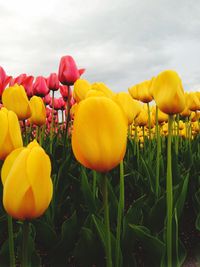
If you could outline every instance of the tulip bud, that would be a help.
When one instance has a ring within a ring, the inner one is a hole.
[[[79,79],[74,83],[74,87],[73,96],[77,103],[86,98],[86,96],[89,90],[91,90],[92,86],[91,85],[87,80]]]
[[[10,87],[9,87],[3,92],[2,99],[3,105],[9,110],[11,110],[15,112],[18,117],[19,120],[24,120],[30,117],[31,115],[30,105],[24,88],[21,84],[20,86],[16,84],[14,86]]]
[[[69,90],[68,86],[64,85],[60,85],[59,87],[60,89],[60,93],[65,101],[67,101],[68,97]]]
[[[11,76],[7,76],[3,68],[0,66],[0,99],[1,101],[1,97],[3,92],[7,85],[10,81],[12,77]]]
[[[118,165],[125,155],[127,138],[127,120],[119,106],[115,102],[108,98],[104,97],[89,97],[79,103],[78,108],[75,115],[72,136],[72,146],[73,152],[77,160],[86,167],[97,171],[104,172],[108,171]]]
[[[139,114],[136,118],[135,120],[135,124],[139,126],[146,126],[148,123],[148,114],[147,112],[143,107]]]
[[[49,89],[47,85],[46,80],[44,77],[40,76],[38,76],[35,81],[33,85],[33,94],[37,96],[43,97],[47,95],[49,93]]]
[[[154,80],[152,86],[152,91],[154,99],[159,109],[163,112],[167,114],[174,114],[182,112],[184,110],[185,104],[184,91],[182,85],[181,79],[180,78],[176,72],[171,70],[167,70],[160,73]]]
[[[192,92],[188,94],[188,106],[191,111],[193,111],[200,110],[200,101],[196,93]]]
[[[59,82],[58,77],[56,73],[51,73],[49,77],[47,79],[47,85],[49,89],[53,91],[57,91],[59,88]]]
[[[106,97],[113,98],[114,96],[114,94],[111,89],[106,86],[103,82],[97,82],[92,84],[92,89],[102,92]]]
[[[1,175],[3,186],[3,204],[5,209],[8,214],[17,219],[23,220],[36,218],[42,215],[48,207],[52,197],[53,188],[52,183],[50,176],[51,170],[51,163],[49,158],[45,151],[40,147],[36,141],[32,141],[26,148],[20,148],[13,151],[6,159],[4,163],[2,168]]]
[[[79,79],[81,75],[84,71],[84,69],[82,69],[79,71],[74,60],[71,56],[63,56],[60,61],[59,70],[59,75],[58,73],[59,80],[62,84],[67,85],[73,85],[77,79]]]
[[[45,106],[42,99],[40,97],[34,96],[30,99],[30,104],[31,110],[32,116],[31,114],[30,120],[31,124],[34,124],[38,126],[44,125],[46,121],[46,111]]]
[[[136,100],[132,99],[132,98],[129,93],[123,92],[119,92],[121,93],[117,93],[113,99],[122,109],[126,116],[128,120],[128,123],[129,125],[133,123],[134,119],[138,116],[141,110],[141,105]]]
[[[0,159],[3,160],[5,159],[7,155],[15,149],[23,146],[22,138],[21,133],[19,122],[17,116],[13,111],[9,111],[5,108],[0,109],[0,133],[1,131],[0,138]]]
[[[151,86],[152,80],[147,80],[149,81],[145,81],[130,88],[129,87],[129,92],[131,96],[135,99],[140,101],[144,103],[148,103],[152,101],[153,99],[153,98],[150,92],[150,88]]]

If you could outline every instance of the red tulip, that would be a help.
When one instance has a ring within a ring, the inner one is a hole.
[[[11,76],[7,76],[3,68],[0,66],[0,99],[1,99],[2,94],[4,90],[12,78]]]
[[[61,97],[57,100],[59,100],[60,106],[60,110],[65,110],[66,106],[66,103],[62,97]]]
[[[54,110],[59,110],[60,108],[60,103],[59,99],[55,98],[54,99]],[[51,108],[53,107],[52,102],[52,98],[50,103],[51,104],[49,104]]]
[[[70,88],[66,85],[60,85],[60,93],[65,101],[67,101],[69,89]]]
[[[11,79],[9,85],[10,86],[14,86],[15,84],[22,85],[22,80],[23,82],[25,78],[26,80],[27,75],[25,74],[20,74],[20,75],[16,77]]]
[[[49,105],[51,102],[51,98],[50,94],[47,94],[43,99],[44,103],[47,105]]]
[[[25,89],[27,95],[30,99],[33,95],[33,83],[34,77],[32,76],[27,76],[22,82],[21,84]]]
[[[47,95],[49,92],[50,91],[47,85],[46,80],[43,76],[38,76],[35,81],[33,85],[33,94],[37,96],[43,97]]]
[[[47,79],[47,85],[50,90],[55,91],[59,89],[59,84],[58,75],[55,73],[51,73],[49,77]]]
[[[85,71],[84,69],[78,70],[78,69],[74,60],[71,56],[63,56],[60,61],[59,70],[59,75],[58,73],[59,79],[59,80],[62,84],[67,85],[73,85],[77,79],[79,79],[81,75]]]

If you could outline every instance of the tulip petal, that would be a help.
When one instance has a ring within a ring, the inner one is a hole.
[[[21,152],[24,148],[23,147],[21,148],[16,149],[9,154],[4,162],[3,166],[2,167],[1,173],[1,177],[3,185],[4,185],[7,178],[11,169],[13,166],[13,164],[16,159]]]
[[[24,148],[19,154],[16,158],[5,181],[3,193],[3,203],[6,210],[8,214],[15,218],[21,219],[25,218],[22,216],[22,212],[20,209],[24,197],[26,193],[30,186],[30,185],[27,178],[26,167],[26,163],[29,152],[28,148]]]
[[[24,146],[23,145],[22,137],[21,135],[21,131],[17,116],[14,112],[9,111],[8,114],[9,128],[9,132],[10,138],[14,147],[16,148]]]
[[[5,140],[8,130],[8,124],[7,115],[4,111],[0,111],[0,121],[2,126],[3,124],[3,127],[1,127],[0,136],[0,149],[4,143],[5,141]],[[1,149],[0,150],[0,156],[1,154]]]
[[[29,181],[30,184],[33,192],[35,204],[36,212],[37,216],[39,216],[45,211],[49,204],[51,200],[53,191],[52,182],[50,177],[51,169],[51,165],[50,160],[49,158],[41,147],[34,147],[31,151],[28,157],[27,162],[27,173]]]

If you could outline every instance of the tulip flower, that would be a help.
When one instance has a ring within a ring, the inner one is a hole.
[[[125,114],[128,120],[128,123],[129,125],[133,123],[134,119],[138,116],[141,110],[141,105],[136,100],[132,99],[132,98],[129,93],[123,92],[119,92],[121,93],[117,93],[114,98],[115,102],[121,107]]]
[[[88,91],[85,97],[85,98],[92,97],[103,97],[101,96],[105,97],[105,94],[101,91],[93,89],[92,89]]]
[[[144,103],[148,103],[152,101],[153,99],[153,98],[150,93],[150,88],[152,81],[153,80],[147,80],[149,81],[145,81],[130,88],[129,87],[129,92],[131,96],[135,99],[140,101]]]
[[[87,93],[92,87],[90,83],[86,80],[82,79],[78,79],[74,84],[74,87],[73,96],[77,103],[86,98]]]
[[[176,114],[181,112],[184,110],[185,104],[184,89],[183,91],[182,83],[180,78],[176,72],[171,70],[167,70],[160,73],[154,80],[152,86],[152,91],[154,99],[159,109],[163,112],[167,114]]]
[[[46,121],[46,109],[43,101],[40,97],[34,96],[30,99],[31,115],[30,120],[31,124],[34,124],[38,126],[44,125]]]
[[[148,123],[148,114],[146,110],[147,109],[142,108],[142,109],[139,114],[136,118],[135,120],[135,124],[139,126],[146,126]]]
[[[11,110],[15,112],[18,117],[19,120],[24,120],[30,117],[31,115],[30,105],[24,88],[21,84],[20,86],[16,84],[14,85],[15,86],[9,87],[5,90],[4,91],[2,95],[2,101],[4,106],[9,110]]]
[[[119,106],[115,102],[108,98],[104,97],[90,97],[80,102],[75,115],[72,136],[72,146],[73,152],[77,160],[86,167],[101,172],[106,172],[118,165],[123,158],[126,150],[127,134],[127,128],[128,126],[127,119]]]
[[[111,89],[106,86],[103,82],[96,82],[92,84],[92,89],[102,92],[106,97],[113,98],[114,96],[114,94]]]
[[[16,77],[11,79],[9,85],[10,86],[14,86],[16,84],[21,85],[23,80],[26,79],[27,75],[23,73],[24,74],[20,74],[20,75]]]
[[[28,97],[30,98],[33,94],[32,90],[34,77],[32,76],[28,76],[25,74],[21,74],[15,78],[11,79],[10,83],[9,84],[10,86],[14,86],[15,84],[22,85],[24,88],[26,92]]]
[[[25,147],[14,150],[6,159],[2,167],[1,175],[3,186],[3,204],[5,209],[8,214],[17,219],[23,220],[36,218],[42,215],[48,207],[52,197],[53,188],[52,183],[50,176],[51,172],[51,164],[50,160],[48,156],[42,148],[38,144],[35,140]]]
[[[47,85],[49,89],[53,91],[57,91],[59,88],[59,81],[58,77],[56,73],[51,73],[49,77],[47,79]]]
[[[74,84],[76,80],[80,78],[80,77],[84,72],[85,71],[84,69],[78,70],[78,69],[74,60],[71,56],[63,56],[60,61],[59,70],[59,75],[58,73],[59,80],[63,85],[67,85],[69,86]]]
[[[38,76],[35,81],[33,85],[33,94],[37,96],[43,97],[47,95],[49,93],[49,89],[47,85],[46,79],[44,77],[40,76]]]
[[[188,94],[188,106],[191,111],[193,111],[200,110],[200,101],[196,93],[192,92]]]
[[[51,102],[51,98],[50,94],[47,94],[43,99],[44,103],[47,105],[49,105]]]
[[[0,140],[0,159],[3,160],[5,159],[7,155],[15,149],[23,146],[22,138],[21,133],[19,122],[17,116],[13,111],[9,111],[5,108],[1,108],[0,113]]]
[[[67,101],[68,97],[69,90],[68,86],[64,85],[60,85],[59,89],[60,87],[60,93],[65,101]]]
[[[11,76],[7,76],[3,68],[0,66],[0,100],[2,95],[2,94],[4,90],[10,81],[12,77]]]

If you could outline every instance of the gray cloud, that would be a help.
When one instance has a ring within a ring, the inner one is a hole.
[[[107,0],[66,1],[62,0],[56,1],[52,0],[44,4],[48,5],[45,11],[45,6],[38,7],[38,14],[36,7],[32,6],[33,10],[27,6],[20,14],[13,8],[10,12],[7,6],[2,6],[1,13],[5,14],[0,17],[0,23],[4,22],[0,32],[1,36],[0,49],[0,64],[11,74],[15,75],[25,72],[29,74],[46,76],[51,72],[57,71],[60,57],[69,53],[76,59],[78,66],[87,68],[84,77],[91,81],[103,81],[115,91],[125,90],[132,85],[156,75],[162,70],[172,68],[179,72],[186,90],[197,89],[200,84],[199,64],[200,58],[199,50],[200,32],[200,2],[193,0],[189,1],[185,0],[169,1],[159,0],[123,0]]]

